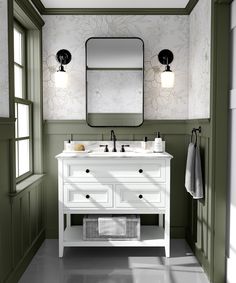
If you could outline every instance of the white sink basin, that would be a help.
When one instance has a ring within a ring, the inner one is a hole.
[[[103,152],[97,151],[93,151],[88,154],[92,156],[97,156],[112,157],[126,157],[126,156],[128,157],[137,155],[137,153],[133,152]]]

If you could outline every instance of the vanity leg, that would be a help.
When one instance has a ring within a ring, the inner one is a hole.
[[[164,225],[164,219],[163,221],[164,215],[163,214],[159,214],[158,216],[159,222],[159,227],[162,227],[163,229]]]
[[[170,217],[169,210],[165,215],[165,226],[164,230],[165,236],[165,249],[166,257],[170,257]]]
[[[67,214],[66,219],[66,226],[69,227],[71,226],[71,214]]]
[[[64,214],[62,213],[60,213],[60,208],[59,211],[59,257],[62,258],[63,256],[64,249],[63,240],[64,236],[63,238],[64,230]]]

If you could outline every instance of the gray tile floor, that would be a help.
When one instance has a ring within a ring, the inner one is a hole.
[[[171,245],[171,258],[167,259],[164,255],[164,249],[160,248],[65,248],[64,256],[63,260],[58,258],[58,240],[46,240],[40,248],[20,280],[19,283],[155,283],[209,283],[205,274],[188,246],[184,240],[172,240]]]

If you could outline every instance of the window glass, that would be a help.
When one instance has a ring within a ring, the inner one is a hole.
[[[14,62],[18,63],[18,64],[22,65],[22,35],[15,27],[14,32]]]
[[[18,166],[19,162],[18,157],[18,142],[15,143],[15,148],[16,162],[16,178],[19,177],[19,170]]]
[[[17,103],[15,103],[15,137],[18,137],[18,110]]]
[[[22,68],[17,65],[15,65],[14,68],[14,79],[15,97],[23,98],[23,76],[22,72],[23,72]]]
[[[29,105],[21,104],[19,102],[18,107],[18,136],[16,136],[20,138],[29,136]]]
[[[20,176],[30,171],[30,164],[29,147],[29,140],[27,139],[25,140],[20,140],[18,141],[18,145],[19,155],[18,153],[19,161],[19,176]]]

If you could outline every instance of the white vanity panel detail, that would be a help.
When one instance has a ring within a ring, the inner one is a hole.
[[[57,156],[58,162],[58,196],[59,218],[59,257],[63,257],[64,247],[81,246],[136,246],[143,247],[147,246],[160,247],[165,247],[166,257],[170,257],[170,161],[172,156],[167,153],[133,154],[132,157],[118,157],[118,155],[101,157],[94,157],[92,153],[70,155],[62,153]],[[83,241],[82,234],[82,226],[71,226],[71,214],[159,214],[159,225],[147,226],[141,227],[141,237],[140,241]],[[65,215],[67,216],[65,224]]]
[[[155,208],[165,207],[165,185],[161,184],[147,184],[143,183],[145,184],[128,184],[116,185],[116,197],[115,206],[119,208]]]
[[[112,195],[113,195],[112,185],[106,184],[105,185],[99,184],[80,184],[77,183],[73,184],[65,184],[64,189],[64,206],[68,208],[71,207],[92,208],[97,208],[99,209],[113,206],[113,199]]]

